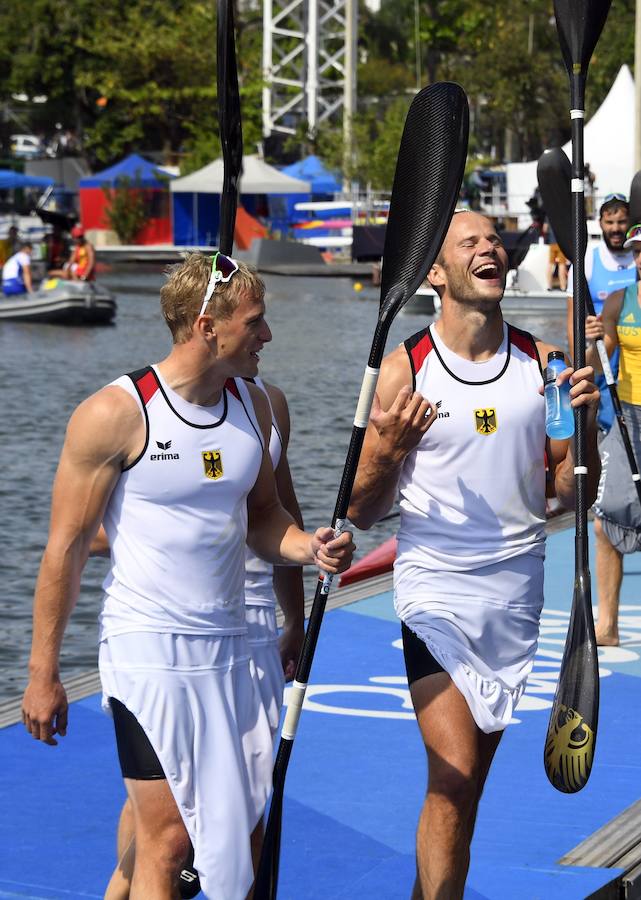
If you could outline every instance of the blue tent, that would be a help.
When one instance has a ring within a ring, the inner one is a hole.
[[[30,187],[39,187],[44,188],[54,183],[53,178],[34,176],[29,176],[10,170],[0,169],[0,190],[11,190]]]
[[[310,183],[313,195],[320,194],[332,194],[341,192],[342,186],[335,174],[326,169],[319,157],[312,155],[300,161],[282,169],[283,173]]]
[[[297,211],[294,206],[299,202],[331,200],[334,194],[342,191],[342,185],[336,176],[325,168],[319,157],[312,155],[280,170],[285,174],[308,182],[311,186],[311,194],[294,194],[280,198],[279,204],[280,208],[279,215],[273,216],[272,225],[275,229],[287,232],[291,225],[314,218],[314,213]]]
[[[123,160],[107,169],[81,179],[79,183],[79,188],[97,188],[107,185],[114,186],[118,180],[124,177],[144,188],[158,188],[165,187],[168,179],[172,177],[144,158],[136,154],[132,154]]]

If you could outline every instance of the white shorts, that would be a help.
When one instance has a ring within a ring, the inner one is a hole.
[[[271,786],[272,742],[269,725],[250,666],[249,647],[245,635],[226,636],[136,632],[108,638],[100,643],[99,664],[104,695],[118,699],[134,714],[147,735],[159,759],[195,850],[194,865],[200,876],[203,891],[207,897],[244,900],[253,881],[250,835],[262,816]]]
[[[279,637],[276,621],[276,610],[272,606],[246,604],[246,619],[248,630],[248,640],[260,692],[272,732],[275,737],[278,730],[285,682],[278,641]]]
[[[539,622],[543,601],[543,557],[526,554],[469,572],[425,573],[426,590],[421,594],[404,595],[399,585],[395,590],[395,606],[398,616],[426,645],[432,655],[448,674],[467,702],[475,722],[482,731],[488,733],[505,729],[525,689],[538,643]]]

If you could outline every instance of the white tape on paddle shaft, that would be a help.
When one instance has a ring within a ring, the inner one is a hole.
[[[574,475],[582,475],[587,476],[588,472],[588,468],[584,466],[575,466],[573,472],[574,470]]]
[[[367,427],[369,417],[380,369],[376,369],[369,366],[366,366],[353,425],[356,427],[363,428]]]
[[[583,180],[573,178],[571,181],[571,193],[584,193],[584,184]]]
[[[585,118],[585,110],[581,109],[570,109],[570,115],[571,119],[580,119]]]
[[[640,481],[641,481],[641,474],[637,473],[636,473],[632,475],[633,481],[637,482]]]
[[[298,724],[304,701],[307,685],[294,680],[291,687],[288,698],[288,705],[286,714],[281,733],[281,737],[287,740],[293,740],[297,730]]]
[[[603,341],[601,340],[596,341],[596,345],[606,382],[608,386],[615,384],[615,380],[613,374],[609,361],[609,358]]]

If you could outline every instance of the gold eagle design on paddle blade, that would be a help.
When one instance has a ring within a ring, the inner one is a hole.
[[[212,450],[208,451],[202,451],[202,456],[205,475],[209,478],[214,480],[222,477],[223,473],[222,455],[220,450]]]
[[[545,766],[550,781],[560,790],[569,793],[577,792],[586,784],[592,767],[594,750],[594,732],[585,722],[582,715],[560,703],[553,728],[548,734],[545,747]]]
[[[479,409],[475,409],[475,425],[477,433],[484,435],[489,435],[495,433],[498,428],[496,410],[493,408],[483,408]]]

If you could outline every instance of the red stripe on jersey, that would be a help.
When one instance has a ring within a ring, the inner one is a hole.
[[[535,343],[531,336],[514,329],[510,329],[510,338],[512,343],[519,349],[533,359],[538,362],[538,354]]]
[[[428,354],[434,348],[429,333],[426,333],[410,351],[413,363],[414,372],[418,373],[422,366]]]
[[[240,400],[240,393],[236,384],[235,379],[229,378],[225,383],[225,388],[231,393],[238,399]]]
[[[136,381],[136,385],[145,405],[147,405],[158,389],[158,383],[154,372],[152,369]]]

